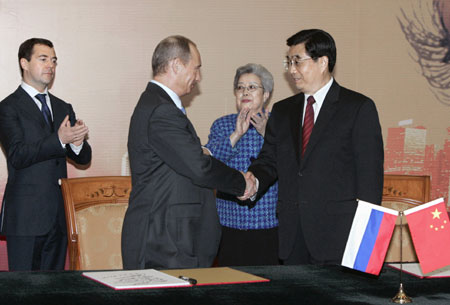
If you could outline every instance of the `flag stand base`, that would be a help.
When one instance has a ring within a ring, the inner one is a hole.
[[[403,289],[403,285],[401,282],[400,285],[399,292],[390,300],[394,303],[401,304],[411,303],[412,301],[412,299],[406,295]]]

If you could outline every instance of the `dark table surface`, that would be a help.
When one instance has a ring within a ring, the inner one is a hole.
[[[22,304],[43,304],[47,305],[94,304],[193,304],[197,305],[206,304],[313,304],[392,304],[390,300],[399,290],[399,271],[385,266],[378,278],[337,266],[261,266],[259,267],[235,267],[239,270],[270,279],[271,282],[186,287],[178,288],[127,290],[117,291],[84,277],[77,271],[47,272],[0,272],[0,305]],[[406,294],[413,299],[413,304],[440,305],[450,305],[450,278],[421,279],[404,273],[402,279]]]

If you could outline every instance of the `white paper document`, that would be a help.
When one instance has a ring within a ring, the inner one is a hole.
[[[137,289],[150,288],[169,287],[190,286],[191,284],[185,280],[163,273],[153,269],[147,269],[143,270],[106,271],[96,272],[83,272],[82,275],[93,280],[118,290],[125,289]]]

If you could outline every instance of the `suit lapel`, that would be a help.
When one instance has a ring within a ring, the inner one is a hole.
[[[66,115],[70,115],[68,112],[66,106],[65,108],[63,103],[58,102],[56,97],[50,94],[49,95],[52,109],[53,119],[53,127],[55,131],[58,130],[60,125],[64,119]],[[72,123],[75,118],[70,118]]]
[[[194,127],[189,119],[187,117],[188,123],[188,127],[192,134],[197,137],[197,135]]]
[[[23,88],[19,86],[19,87],[16,91],[17,94],[19,98],[18,101],[18,105],[21,110],[31,118],[36,121],[36,123],[44,129],[46,129],[50,130],[50,129],[45,121],[42,113],[34,101]]]
[[[156,84],[149,82],[147,87],[146,90],[152,91],[158,93],[156,94],[160,95],[163,100],[172,105],[178,109],[175,103],[172,99],[167,93],[166,91]],[[188,122],[188,127],[191,132],[194,136],[198,136],[196,134],[195,128],[187,117],[187,116],[183,114],[183,115],[186,119]],[[182,113],[180,109],[180,113]]]
[[[297,164],[300,164],[300,156],[301,150],[302,136],[301,131],[304,101],[304,94],[302,93],[295,96],[293,103],[293,107],[290,112],[290,125],[291,131],[293,143]]]
[[[331,120],[332,117],[337,109],[338,101],[339,94],[340,88],[336,81],[334,81],[328,92],[326,96],[311,134],[304,156],[301,163],[304,165],[315,146],[320,140],[321,135],[324,131]]]

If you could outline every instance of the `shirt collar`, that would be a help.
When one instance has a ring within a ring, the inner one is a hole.
[[[177,94],[172,90],[168,87],[154,80],[149,81],[157,85],[163,89],[170,97],[177,107],[178,108],[181,110],[183,108],[181,100]]]
[[[23,80],[21,84],[22,89],[24,89],[27,93],[29,95],[33,98],[38,94],[47,94],[48,96],[48,90],[49,89],[45,88],[44,92],[40,92],[36,89],[25,82]]]
[[[325,98],[333,82],[334,78],[332,76],[328,83],[327,84],[321,88],[315,93],[314,92],[313,96],[316,102],[319,107],[323,104]],[[310,95],[305,94],[305,101],[306,103],[307,99]]]

